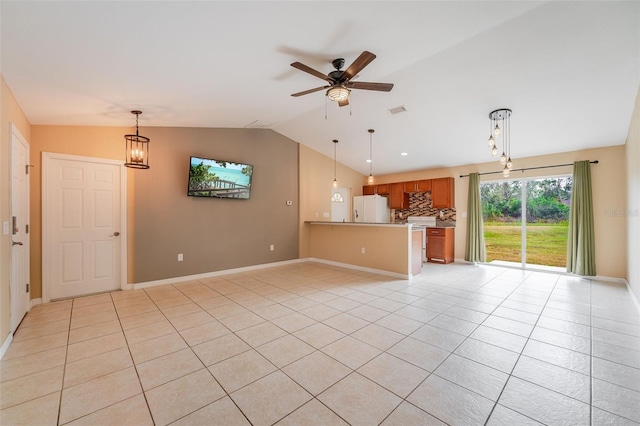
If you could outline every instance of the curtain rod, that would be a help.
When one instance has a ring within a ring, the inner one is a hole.
[[[511,170],[511,172],[520,171],[524,172],[524,171],[540,169],[560,167],[571,166],[574,164],[572,163],[568,164],[564,164],[544,166],[515,169]],[[481,173],[477,174],[480,176],[483,175],[487,175],[503,173],[502,171],[497,171],[495,172],[489,172]],[[597,164],[600,162],[597,160],[593,160],[595,161],[590,161],[590,164]],[[460,175],[460,178],[469,177],[469,174],[465,175]]]

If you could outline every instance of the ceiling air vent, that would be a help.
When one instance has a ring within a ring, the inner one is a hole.
[[[278,124],[278,122],[276,121],[270,121],[256,120],[244,126],[246,128],[248,128],[269,129]]]
[[[404,112],[405,112],[408,110],[402,105],[395,107],[388,110],[391,114],[398,114]]]

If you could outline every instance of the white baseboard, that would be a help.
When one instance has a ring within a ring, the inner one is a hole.
[[[30,308],[32,308],[36,305],[39,305],[43,303],[41,298],[34,298],[36,299],[31,299],[30,304]]]
[[[313,258],[302,258],[270,263],[217,271],[207,273],[176,277],[164,279],[131,284],[127,284],[124,290],[142,289],[161,285],[172,284],[189,281],[215,277],[262,269],[279,266],[288,265],[304,262],[316,262],[367,272],[380,274],[402,279],[408,279],[412,278],[408,275],[381,270],[321,259]]]
[[[615,283],[624,284],[628,286],[626,279],[622,278],[603,276],[598,276],[586,277],[587,276],[581,278],[597,281],[611,282]]]
[[[130,284],[126,285],[132,289],[139,289],[158,286],[160,285],[171,284],[214,277],[238,273],[292,264],[299,263],[301,259],[292,259],[294,260],[283,261],[237,268],[192,275],[176,277],[166,279]]]
[[[401,279],[409,279],[412,277],[409,275],[388,271],[365,267],[349,264],[327,260],[315,258],[304,258],[299,261],[308,261],[322,263],[346,268],[361,271],[379,274]]]
[[[8,349],[13,339],[13,335],[14,334],[10,333],[9,334],[3,343],[1,347],[0,345],[0,360],[1,360]]]
[[[638,311],[639,314],[640,312],[640,304],[630,284],[627,280],[624,280],[624,282],[632,300],[635,306]]]

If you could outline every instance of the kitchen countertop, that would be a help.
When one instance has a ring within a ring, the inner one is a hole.
[[[304,221],[307,223],[314,225],[329,225],[352,226],[377,226],[400,227],[408,227],[411,225],[407,223],[382,223],[360,222],[342,222],[320,221]]]
[[[361,226],[402,226],[409,227],[413,224],[407,223],[383,223],[361,222],[342,222],[320,221],[305,221],[305,223],[316,225],[345,225],[352,226],[350,225]],[[455,226],[436,226],[430,228],[455,228]]]

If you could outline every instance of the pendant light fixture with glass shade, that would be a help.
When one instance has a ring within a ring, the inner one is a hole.
[[[368,159],[369,165],[370,173],[367,181],[370,186],[374,183],[374,178],[372,172],[372,165],[373,161],[372,156],[372,136],[375,131],[374,129],[368,129],[368,131],[370,135],[370,152],[369,161]]]
[[[489,115],[490,121],[490,134],[488,142],[489,147],[491,150],[492,156],[496,157],[499,150],[498,145],[501,139],[502,145],[502,153],[500,157],[500,163],[503,167],[503,176],[508,178],[513,165],[510,154],[510,117],[513,112],[509,109],[503,108],[492,111]]]
[[[338,187],[337,174],[337,148],[338,140],[333,139],[334,147],[334,174],[333,187],[336,188]]]
[[[143,112],[138,110],[134,110],[130,112],[136,116],[136,131],[135,135],[131,134],[125,135],[125,166],[127,167],[141,169],[149,169],[149,145],[150,139],[146,137],[139,135],[138,122],[139,115]]]

